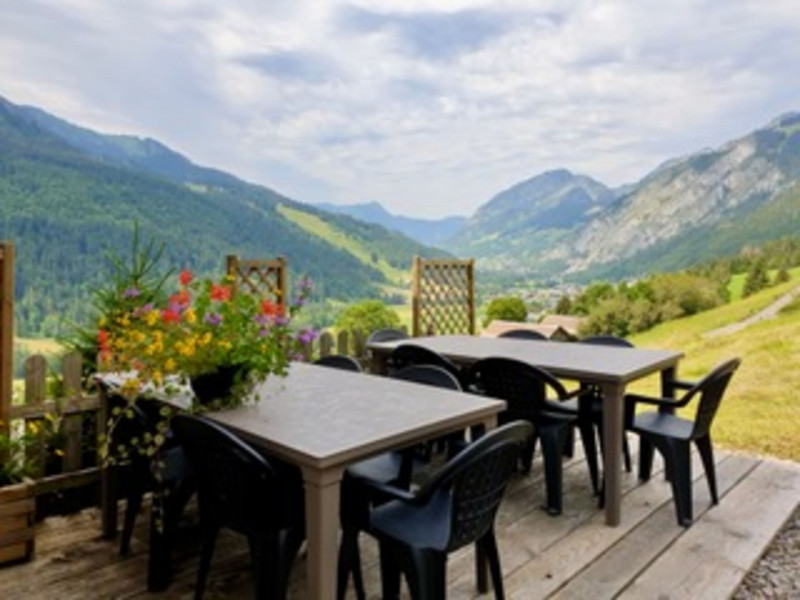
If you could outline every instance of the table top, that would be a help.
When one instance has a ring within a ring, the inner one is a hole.
[[[206,416],[233,429],[244,438],[296,464],[322,469],[347,464],[379,452],[459,429],[492,417],[505,408],[504,401],[362,373],[352,372],[302,363],[293,363],[286,378],[272,377],[256,389],[261,399],[255,405],[211,413]]]
[[[370,350],[389,352],[399,345],[406,343],[419,345],[444,355],[456,362],[468,364],[484,358],[493,357],[511,358],[541,367],[562,378],[599,382],[609,381],[624,384],[651,373],[675,366],[684,353],[676,351],[618,347],[570,342],[544,341],[459,335],[412,338],[388,342],[372,343],[367,346]]]

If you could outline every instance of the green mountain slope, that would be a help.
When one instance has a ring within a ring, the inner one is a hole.
[[[407,270],[414,254],[429,256],[442,254],[376,226],[364,224],[343,215],[330,215],[259,186],[248,184],[224,173],[198,167],[155,142],[132,138],[120,146],[123,155],[88,153],[80,146],[104,147],[100,135],[75,128],[56,119],[30,118],[30,112],[0,99],[0,237],[15,242],[17,250],[17,318],[19,335],[52,334],[61,316],[75,320],[85,313],[90,290],[99,284],[105,271],[103,255],[109,247],[124,255],[129,249],[134,222],[139,222],[142,232],[166,243],[166,263],[207,273],[220,273],[227,253],[250,257],[287,256],[292,273],[306,273],[317,281],[320,296],[345,299],[379,296],[389,281],[378,265],[382,261]],[[369,256],[354,252],[303,228],[281,214],[278,206],[289,207],[298,213],[309,213],[358,240]],[[125,157],[140,156],[146,148],[157,148],[145,162]]]

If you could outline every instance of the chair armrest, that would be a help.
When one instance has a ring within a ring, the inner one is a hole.
[[[412,492],[406,490],[389,484],[369,479],[361,479],[362,484],[379,493],[385,496],[390,500],[398,500],[410,503],[415,503],[418,499],[417,495]]]
[[[625,400],[626,404],[643,403],[664,407],[677,408],[683,405],[680,401],[673,398],[661,398],[638,395],[639,394],[625,394]]]
[[[690,389],[698,382],[685,380],[675,379],[671,379],[667,383],[675,388],[686,390]]]

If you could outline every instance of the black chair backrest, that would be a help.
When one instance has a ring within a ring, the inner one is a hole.
[[[390,355],[388,362],[391,371],[397,371],[412,365],[433,365],[441,367],[453,374],[458,380],[462,376],[458,367],[448,359],[436,352],[415,344],[406,344],[404,343],[396,347]]]
[[[172,426],[196,475],[201,518],[242,533],[259,529],[264,530],[283,522],[287,513],[287,508],[281,499],[286,495],[280,488],[280,477],[266,458],[229,431],[211,421],[201,417],[179,414],[172,419]]]
[[[553,375],[542,369],[517,360],[497,357],[490,357],[474,363],[468,371],[466,377],[468,389],[475,389],[486,395],[507,401],[507,409],[499,415],[502,422],[524,419],[536,421],[538,415],[547,409],[547,389],[552,389],[560,400],[568,397],[566,389]]]
[[[471,543],[483,536],[492,526],[496,512],[512,474],[516,471],[517,460],[522,447],[529,442],[533,434],[533,427],[525,421],[517,421],[505,425],[489,432],[471,444],[447,463],[419,490],[418,498],[438,503],[451,503],[450,537],[446,551],[452,551]]]
[[[345,355],[330,355],[328,356],[324,356],[314,361],[315,365],[323,366],[345,370],[360,372],[362,370],[359,362],[353,357]]]
[[[548,339],[544,334],[533,330],[519,328],[521,329],[513,329],[505,331],[499,334],[498,337],[502,338],[523,339],[530,340],[547,341]]]
[[[397,340],[406,339],[409,337],[407,333],[400,329],[383,329],[372,332],[367,339],[367,343],[376,343],[393,341]]]
[[[623,338],[613,335],[595,335],[591,336],[588,336],[582,339],[578,340],[579,343],[610,346],[634,348],[634,344]]]
[[[737,357],[719,364],[713,370],[694,385],[681,400],[682,403],[687,402],[694,396],[699,394],[699,398],[692,437],[694,439],[707,436],[716,413],[725,391],[734,373],[738,368],[741,362]]]
[[[459,380],[449,371],[439,366],[425,364],[427,365],[411,365],[390,374],[392,378],[459,391],[462,389]]]

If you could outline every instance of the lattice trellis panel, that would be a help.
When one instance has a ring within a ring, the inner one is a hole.
[[[286,304],[288,267],[286,259],[282,257],[267,260],[263,259],[240,259],[236,256],[228,255],[226,272],[234,278],[234,289],[238,292],[252,293],[265,298],[270,298],[284,308]]]
[[[413,336],[456,334],[475,334],[474,274],[474,260],[443,260],[439,259],[425,260],[415,256],[412,276]]]

